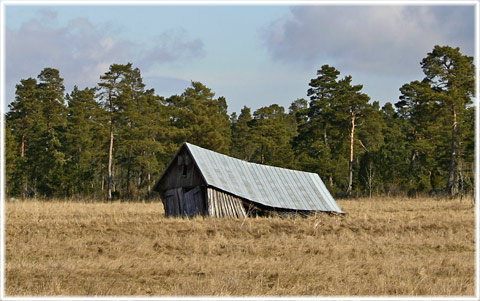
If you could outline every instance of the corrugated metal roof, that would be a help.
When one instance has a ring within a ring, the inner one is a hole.
[[[208,185],[230,193],[239,197],[268,206],[278,208],[285,208],[299,210],[313,210],[343,213],[329,192],[318,174],[293,170],[247,162],[205,149],[189,143],[184,143],[204,177]]]

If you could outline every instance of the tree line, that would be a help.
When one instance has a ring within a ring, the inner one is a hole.
[[[156,196],[152,188],[180,145],[188,142],[247,161],[318,173],[335,196],[410,195],[440,190],[453,196],[472,192],[474,185],[474,107],[472,101],[475,85],[473,58],[462,54],[458,48],[436,46],[420,63],[425,78],[404,84],[400,89],[401,95],[398,101],[381,106],[362,91],[362,85],[353,85],[351,76],[340,77],[340,72],[333,66],[323,65],[308,85],[307,98],[295,99],[287,109],[277,104],[253,110],[245,105],[239,113],[228,114],[226,97],[215,97],[213,90],[194,80],[180,95],[160,96],[144,84],[140,70],[131,64],[112,64],[107,72],[101,76],[96,87],[80,89],[76,86],[67,94],[58,69],[44,68],[36,78],[23,79],[16,86],[16,94],[6,114],[5,141],[6,193],[11,196],[44,198],[55,197],[109,199],[136,199]]]

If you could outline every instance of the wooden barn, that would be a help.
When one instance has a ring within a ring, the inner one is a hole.
[[[153,189],[159,192],[163,201],[166,216],[191,216],[199,215],[221,217],[245,217],[249,215],[278,215],[282,216],[301,215],[307,215],[317,212],[343,213],[317,174],[251,163],[208,150],[185,142],[180,148]]]

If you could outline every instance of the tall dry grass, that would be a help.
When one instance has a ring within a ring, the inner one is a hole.
[[[378,199],[340,200],[339,204],[348,215],[343,217],[323,215],[307,218],[289,219],[269,218],[235,219],[198,218],[192,219],[164,218],[162,205],[158,203],[113,203],[23,202],[6,204],[6,295],[116,295],[179,296],[190,295],[235,296],[270,295],[474,295],[474,210],[470,202],[418,199]]]

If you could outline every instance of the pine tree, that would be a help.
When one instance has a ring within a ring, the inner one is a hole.
[[[245,106],[242,109],[238,118],[232,125],[232,145],[231,152],[232,156],[236,157],[243,160],[250,161],[252,160],[252,157],[255,150],[252,140],[251,136],[252,134],[250,125],[252,120],[251,109]]]
[[[362,125],[358,129],[356,142],[357,148],[358,174],[358,179],[365,191],[368,191],[369,196],[372,197],[374,190],[378,190],[381,183],[379,176],[380,174],[381,167],[378,160],[380,159],[380,150],[384,144],[384,134],[385,125],[384,114],[378,102],[374,101],[371,105],[367,105],[363,111],[363,120],[361,120]]]
[[[21,194],[24,198],[32,195],[32,178],[33,172],[30,163],[35,163],[36,159],[33,151],[36,137],[41,130],[41,126],[43,118],[42,109],[42,105],[37,96],[37,81],[32,78],[22,80],[16,87],[16,95],[15,99],[9,106],[9,111],[6,115],[6,141],[8,141],[6,149],[6,156],[8,160],[6,163],[10,166],[6,172],[12,181],[7,183],[8,188],[12,194]]]
[[[267,107],[263,107],[258,109],[254,112],[252,121],[250,123],[250,139],[255,149],[253,156],[252,161],[263,164],[273,165],[283,167],[291,167],[293,163],[293,151],[290,143],[292,138],[296,133],[296,129],[294,119],[286,113],[284,107],[274,104]]]
[[[19,185],[11,191],[16,191],[24,197],[31,196],[36,197],[40,195],[48,198],[58,192],[57,188],[63,183],[65,158],[64,149],[64,140],[66,120],[66,108],[64,102],[64,86],[58,70],[51,68],[44,68],[38,76],[38,82],[31,78],[24,80],[17,86],[16,99],[10,105],[10,110],[7,116],[7,126],[17,144],[19,155],[12,174]]]
[[[365,94],[360,92],[363,87],[362,85],[351,85],[351,76],[346,76],[345,78],[339,81],[339,87],[337,91],[336,101],[340,104],[335,106],[344,112],[348,112],[350,121],[349,134],[350,141],[349,170],[349,176],[348,185],[346,193],[347,197],[351,195],[353,187],[353,173],[355,149],[354,150],[355,140],[355,131],[359,125],[359,121],[364,118],[368,108],[369,97]]]
[[[127,65],[116,64],[112,64],[109,69],[110,70],[100,77],[101,82],[98,84],[100,89],[100,98],[109,116],[109,134],[107,174],[107,199],[112,200],[112,193],[114,189],[113,167],[114,161],[114,138],[117,131],[117,127],[123,126],[126,122],[124,116],[125,111],[129,105],[129,101],[134,91],[131,90],[132,86],[143,89],[140,82],[137,86],[136,79],[135,77],[132,81],[132,63],[125,64]]]
[[[408,168],[409,166],[410,153],[409,142],[406,134],[410,132],[408,122],[402,118],[401,119],[391,103],[386,103],[382,108],[383,121],[384,125],[382,128],[383,144],[373,155],[372,160],[375,160],[375,165],[377,172],[377,178],[379,179],[380,191],[388,195],[392,195],[401,194],[403,190],[408,190],[412,175]]]
[[[459,169],[459,161],[464,143],[461,133],[471,127],[466,121],[468,117],[468,111],[474,91],[474,73],[473,58],[461,54],[458,48],[435,46],[434,50],[423,59],[421,63],[425,76],[422,82],[416,81],[404,85],[400,90],[402,94],[399,101],[396,105],[399,110],[399,114],[412,125],[410,135],[412,152],[410,169],[417,177],[415,181],[419,189],[436,188],[446,182],[446,191],[451,195],[457,195],[459,186],[460,169],[463,169],[463,161]]]
[[[227,106],[225,98],[221,97],[214,99],[215,94],[208,88],[200,82],[192,82],[191,87],[187,88],[180,96],[175,95],[167,99],[168,104],[172,107],[172,113],[173,125],[179,130],[175,141],[179,144],[186,141],[221,153],[229,153],[231,140],[229,115],[227,113]]]
[[[67,118],[67,109],[65,105],[64,94],[65,88],[63,84],[63,79],[57,69],[49,68],[44,68],[38,76],[37,92],[38,98],[42,104],[43,120],[43,124],[38,135],[38,140],[36,152],[36,160],[38,161],[37,180],[37,187],[40,193],[44,196],[50,196],[54,195],[59,191],[58,187],[61,187],[65,176],[64,167],[66,162],[64,141],[65,137]]]
[[[68,103],[68,111],[66,140],[66,148],[67,162],[65,168],[67,176],[62,186],[67,195],[89,196],[101,190],[103,174],[105,170],[103,161],[106,156],[103,151],[103,147],[106,143],[107,128],[105,123],[106,113],[95,100],[96,88],[86,88],[80,91],[76,85],[72,92],[66,96]]]
[[[421,65],[426,76],[424,82],[430,86],[432,90],[431,97],[435,98],[439,105],[448,109],[450,114],[451,133],[449,170],[446,190],[450,194],[455,196],[458,192],[458,184],[459,180],[458,173],[458,144],[459,120],[464,119],[465,112],[467,105],[471,104],[471,98],[474,94],[475,70],[473,63],[473,57],[462,55],[459,48],[452,48],[448,46],[441,47],[437,45],[432,52],[427,54],[427,57],[422,60]]]
[[[343,162],[348,161],[348,167],[346,189],[346,196],[351,195],[353,189],[356,131],[369,107],[368,103],[369,97],[361,91],[362,85],[352,85],[352,76],[347,76],[342,79],[338,79],[340,72],[333,67],[325,65],[317,73],[317,78],[310,80],[310,88],[307,93],[310,97],[310,105],[308,111],[308,121],[299,127],[299,135],[295,142],[296,149],[309,149],[313,156],[318,158],[321,153],[323,174],[327,175],[331,186],[333,186],[334,177],[338,177],[336,182],[341,182],[343,172],[339,168]],[[347,151],[348,160],[344,159]]]
[[[129,154],[125,156],[120,155],[120,161],[127,163],[123,165],[127,170],[126,187],[128,197],[136,197],[140,195],[148,195],[151,191],[155,177],[159,175],[162,166],[159,160],[160,156],[168,149],[169,144],[166,140],[162,138],[164,132],[170,131],[166,127],[169,118],[165,114],[165,106],[162,104],[163,98],[156,95],[153,89],[146,91],[135,99],[134,106],[129,109],[129,126],[123,131],[120,154]]]
[[[345,162],[344,154],[344,140],[341,133],[336,129],[337,119],[335,108],[331,106],[338,83],[338,77],[340,72],[333,67],[324,64],[317,72],[317,78],[312,79],[309,83],[310,87],[307,92],[310,97],[310,102],[308,108],[304,108],[301,112],[299,116],[301,122],[298,123],[298,135],[293,140],[294,150],[295,148],[296,165],[302,169],[320,174],[325,181],[327,186],[334,194],[338,192],[338,187],[339,183],[343,177],[343,170],[339,170],[338,166]],[[292,104],[294,108],[298,104]]]

